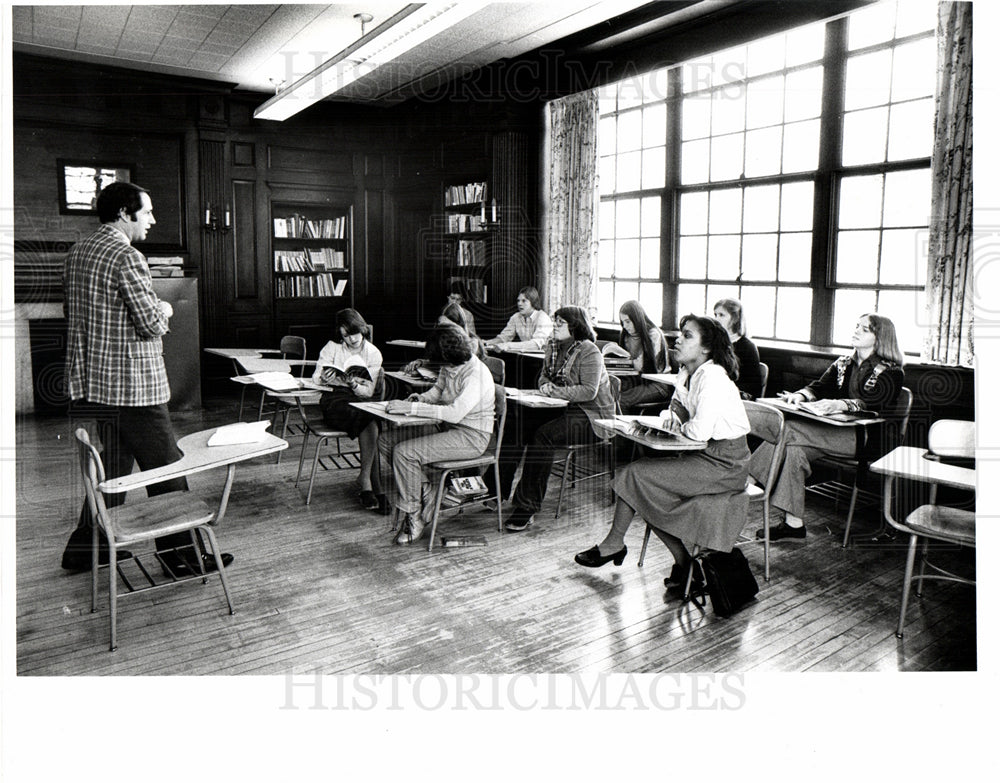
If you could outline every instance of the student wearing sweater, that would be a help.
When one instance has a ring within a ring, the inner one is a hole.
[[[714,316],[727,331],[736,357],[739,376],[736,382],[742,399],[754,400],[762,394],[762,378],[758,348],[747,336],[747,326],[742,304],[738,299],[724,298],[716,302],[713,309]]]
[[[399,427],[388,429],[379,437],[379,452],[392,467],[397,494],[394,504],[403,520],[393,541],[406,546],[420,539],[434,506],[433,489],[425,469],[427,463],[442,459],[468,459],[482,455],[489,443],[494,425],[495,385],[489,369],[474,354],[472,343],[465,331],[454,325],[439,324],[432,330],[427,342],[428,357],[440,367],[437,383],[423,394],[412,394],[405,400],[392,400],[387,403],[387,411],[435,419],[440,423],[426,427]]]

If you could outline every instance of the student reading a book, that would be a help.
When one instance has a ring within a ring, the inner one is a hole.
[[[397,544],[408,545],[420,539],[434,505],[434,490],[425,469],[426,463],[442,459],[465,459],[481,456],[488,446],[494,427],[495,384],[489,370],[474,354],[467,334],[455,325],[436,325],[427,339],[428,357],[441,368],[435,386],[421,394],[412,394],[405,400],[389,400],[386,412],[408,414],[439,420],[439,424],[426,427],[397,427],[385,430],[377,442],[380,452],[392,468],[397,494],[394,504],[403,519],[394,540]]]
[[[738,299],[724,298],[716,302],[713,309],[714,316],[722,325],[729,335],[737,359],[739,376],[736,383],[743,399],[753,400],[760,396],[762,388],[762,379],[759,353],[757,348],[747,335],[747,326],[742,304]]]
[[[342,430],[359,441],[361,467],[359,477],[359,502],[367,510],[377,510],[380,504],[373,481],[378,426],[373,416],[350,405],[354,401],[378,399],[382,391],[378,386],[382,373],[382,354],[369,340],[371,329],[357,310],[346,308],[335,315],[336,336],[321,349],[312,380],[330,388],[321,395],[320,405],[325,423],[331,428]]]
[[[541,309],[541,302],[538,290],[531,285],[520,289],[517,298],[517,312],[511,317],[506,325],[496,337],[486,341],[487,350],[542,351],[553,330],[552,319]]]
[[[614,416],[614,402],[609,379],[601,353],[595,343],[595,334],[583,309],[575,306],[565,306],[556,311],[553,335],[546,347],[543,368],[538,380],[538,390],[542,395],[569,401],[568,407],[540,408],[512,405],[508,413],[500,457],[501,498],[509,496],[516,468],[524,455],[522,474],[513,499],[514,508],[505,522],[505,530],[519,532],[527,528],[542,504],[556,451],[567,445],[592,443],[607,437],[603,430],[597,430],[594,420]],[[493,473],[487,473],[486,482],[492,489]]]
[[[604,355],[627,356],[631,363],[632,368],[642,373],[665,373],[669,362],[666,340],[661,330],[654,324],[638,301],[630,299],[620,307],[619,318],[622,329],[617,346],[612,343],[606,346],[603,351]],[[673,392],[672,387],[635,376],[622,376],[621,406],[624,413],[634,413],[639,405],[652,402],[667,405]]]
[[[903,383],[903,357],[899,347],[893,322],[884,316],[871,313],[858,317],[851,339],[854,351],[835,360],[821,377],[797,392],[784,392],[779,396],[791,403],[814,402],[809,408],[819,413],[871,411],[877,414],[894,407]],[[770,529],[770,541],[786,538],[802,539],[807,535],[803,521],[806,479],[811,474],[811,462],[824,455],[857,456],[864,465],[886,451],[889,431],[877,425],[869,427],[837,427],[789,416],[785,426],[786,447],[784,460],[772,494],[771,505],[785,511],[785,520]],[[764,442],[755,450],[750,463],[750,475],[763,484],[774,447]],[[759,529],[756,536],[763,539],[764,531]]]
[[[617,501],[611,529],[599,544],[574,556],[577,563],[587,567],[599,567],[611,561],[620,566],[628,553],[623,538],[637,512],[671,551],[675,564],[665,583],[668,588],[683,588],[690,560],[687,547],[695,544],[728,552],[746,521],[747,501],[744,492],[750,455],[745,438],[751,428],[735,382],[736,361],[728,335],[718,321],[706,316],[687,315],[680,320],[680,335],[675,346],[680,369],[669,409],[660,413],[670,431],[707,443],[705,450],[676,452],[667,457],[638,459],[617,471],[614,483]]]

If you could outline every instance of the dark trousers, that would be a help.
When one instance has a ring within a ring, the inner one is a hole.
[[[106,480],[130,474],[136,462],[142,470],[148,470],[175,462],[183,456],[177,445],[167,406],[122,407],[77,401],[71,405],[70,414],[73,429],[91,422],[95,424],[98,437],[103,445],[102,458]],[[76,530],[71,535],[64,554],[72,557],[89,556],[91,548],[91,526],[93,522],[88,504],[85,499]],[[184,477],[148,486],[147,495],[152,496],[189,489]],[[156,538],[157,551],[190,544],[190,535],[186,532]],[[125,502],[126,493],[104,494],[106,504],[110,509]],[[102,548],[107,546],[103,531],[99,531]]]
[[[567,409],[535,408],[513,405],[507,419],[500,456],[501,498],[509,496],[515,472],[523,454],[524,460],[521,477],[513,501],[516,506],[533,513],[541,509],[556,454],[563,446],[594,443],[597,439],[586,413],[579,407],[571,404]],[[489,486],[491,473],[487,471],[487,482]]]

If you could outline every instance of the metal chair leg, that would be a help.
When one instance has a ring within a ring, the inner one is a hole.
[[[317,438],[316,448],[314,454],[307,493],[306,505],[310,505],[312,491],[317,468],[320,448],[327,439],[323,437]]]
[[[854,512],[858,495],[858,490],[857,483],[855,483],[852,489],[852,493],[848,512],[842,548],[848,548],[849,544],[850,532],[852,524]]]
[[[294,486],[298,487],[301,475],[305,452],[309,435],[309,431],[307,428],[303,434],[302,445],[300,451],[300,455],[297,474]]]
[[[903,630],[905,622],[905,617],[909,596],[918,539],[918,535],[911,535],[908,551],[903,583],[899,621],[897,626],[896,635],[899,639],[903,639]]]
[[[428,552],[432,551],[444,492],[445,481],[452,471],[448,470],[443,470],[440,475],[436,495],[434,510],[432,518],[430,534],[428,544]]]
[[[117,648],[117,635],[116,631],[117,609],[117,548],[109,536],[109,564],[108,568],[109,576],[110,630],[110,644],[109,651],[114,652]]]
[[[575,456],[576,451],[570,450],[567,454],[564,465],[556,511],[555,518],[559,518],[561,511],[564,494],[568,477],[573,465],[573,461]]]
[[[222,562],[218,544],[211,528],[206,526],[201,528],[207,535],[220,579],[225,597],[229,608],[229,615],[235,614],[235,609],[231,597],[225,573],[225,569]]]
[[[650,539],[651,531],[650,525],[647,522],[642,545],[637,565],[642,568],[644,562],[644,558],[647,550],[648,543]]]

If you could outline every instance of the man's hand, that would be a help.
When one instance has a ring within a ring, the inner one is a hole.
[[[410,414],[412,407],[412,403],[407,401],[399,400],[389,400],[386,405],[386,411],[391,414]]]
[[[169,302],[163,300],[159,300],[159,305],[161,312],[165,318],[170,319],[173,315],[174,312],[172,306]]]

